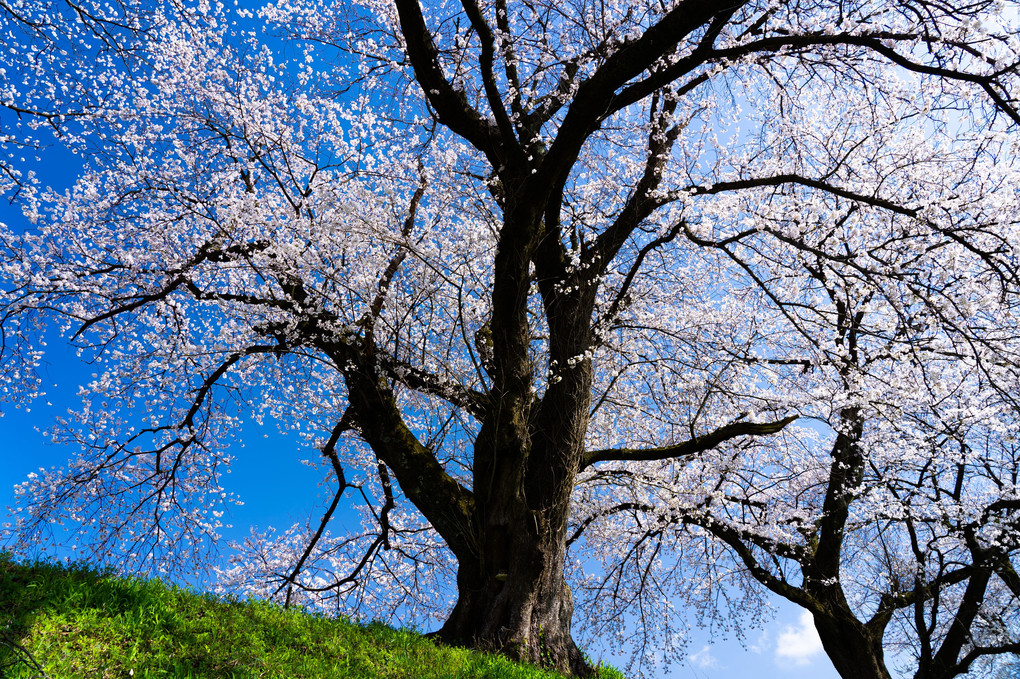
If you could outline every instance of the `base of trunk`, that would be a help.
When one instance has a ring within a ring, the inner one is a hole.
[[[531,663],[577,677],[595,677],[595,671],[573,641],[570,631],[573,603],[570,590],[560,576],[559,583],[552,587],[533,586],[515,587],[505,580],[493,580],[479,590],[466,590],[461,586],[459,599],[447,622],[433,636],[443,643],[465,646],[488,652],[496,652],[518,661]]]

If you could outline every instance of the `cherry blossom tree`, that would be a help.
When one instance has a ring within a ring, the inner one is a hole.
[[[571,636],[576,602],[598,632],[619,631],[636,618],[647,642],[669,648],[683,616],[672,596],[710,612],[718,598],[757,582],[811,610],[828,653],[844,677],[886,677],[883,645],[915,649],[918,677],[955,676],[983,657],[1015,649],[1017,474],[1017,104],[1017,3],[682,1],[655,4],[367,0],[340,4],[287,0],[254,12],[209,5],[65,5],[71,12],[3,4],[5,29],[24,36],[15,85],[5,83],[3,106],[36,122],[55,120],[63,141],[89,161],[69,193],[32,190],[21,200],[36,229],[3,235],[2,357],[8,398],[30,398],[44,328],[54,321],[97,367],[80,409],[54,431],[83,452],[65,469],[44,471],[23,486],[12,545],[35,543],[56,523],[70,522],[103,558],[167,573],[207,562],[232,497],[222,483],[232,438],[246,419],[285,422],[314,445],[330,496],[322,516],[278,534],[254,531],[221,575],[225,587],[343,608],[442,616],[441,639],[495,649],[584,676],[592,671]],[[335,529],[337,508],[352,498],[363,509],[363,531]],[[31,187],[12,158],[8,178]]]

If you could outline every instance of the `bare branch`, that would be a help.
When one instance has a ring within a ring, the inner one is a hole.
[[[603,461],[646,461],[672,459],[691,456],[713,448],[729,440],[744,436],[765,436],[777,433],[800,417],[795,415],[777,421],[764,423],[742,422],[735,422],[725,425],[705,434],[679,444],[645,449],[607,449],[592,451],[585,454],[581,469]]]

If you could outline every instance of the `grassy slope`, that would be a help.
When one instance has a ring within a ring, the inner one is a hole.
[[[558,675],[508,661],[501,657],[436,645],[415,633],[375,624],[364,627],[345,621],[319,617],[259,602],[222,601],[210,595],[199,595],[152,580],[116,577],[79,566],[64,567],[45,564],[21,565],[0,553],[0,679],[104,677],[238,678],[243,677],[317,678],[498,679],[555,679]],[[600,674],[607,679],[624,679],[616,670],[606,669]]]

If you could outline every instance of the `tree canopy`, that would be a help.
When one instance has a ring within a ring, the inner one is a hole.
[[[566,1],[284,0],[255,10],[186,3],[0,2],[0,24],[14,46],[0,88],[5,124],[4,188],[36,225],[26,233],[0,230],[0,320],[5,398],[32,398],[45,328],[54,322],[97,368],[79,409],[55,430],[78,454],[66,468],[41,473],[23,486],[8,544],[24,550],[58,520],[75,524],[95,555],[134,568],[184,573],[211,562],[231,496],[222,478],[242,421],[272,419],[294,428],[315,449],[331,496],[323,515],[279,533],[254,533],[219,572],[224,587],[344,610],[440,618],[440,638],[501,650],[583,676],[591,672],[572,635],[640,632],[636,657],[680,654],[674,633],[696,618],[725,618],[767,589],[807,609],[841,677],[888,678],[886,651],[917,679],[949,678],[1018,651],[1020,416],[1018,77],[1020,26],[1017,2],[685,0],[655,3]],[[82,176],[65,194],[38,187],[17,148],[59,143],[83,157]],[[344,535],[330,526],[339,507],[350,500],[362,507],[363,531]]]

